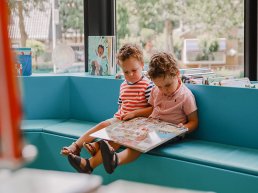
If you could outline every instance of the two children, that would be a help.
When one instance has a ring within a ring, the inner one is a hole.
[[[130,118],[141,116],[147,116],[159,119],[188,128],[188,132],[192,132],[197,128],[198,124],[197,108],[194,96],[191,92],[181,81],[179,77],[179,71],[177,67],[177,62],[173,56],[163,52],[153,55],[150,62],[148,74],[150,78],[156,86],[152,89],[150,98],[149,99],[149,104],[152,106],[147,108],[137,110],[130,113]],[[108,173],[112,173],[118,165],[122,165],[130,162],[134,160],[139,157],[141,153],[137,151],[128,148],[118,153],[115,152],[115,149],[117,149],[117,145],[104,140],[100,141],[100,150],[102,155],[104,167]],[[129,117],[125,117],[124,120],[125,120]]]
[[[187,127],[189,132],[192,132],[198,125],[197,109],[194,97],[190,90],[182,83],[179,77],[179,71],[177,67],[177,63],[174,57],[166,53],[158,53],[153,55],[150,62],[148,74],[151,79],[156,85],[152,90],[150,95],[151,84],[146,78],[142,76],[143,63],[142,58],[142,53],[139,49],[127,50],[131,45],[125,45],[120,50],[118,56],[118,60],[125,76],[125,82],[121,85],[119,101],[120,107],[114,118],[101,123],[87,132],[73,144],[67,148],[63,149],[62,153],[69,154],[68,159],[71,164],[78,172],[91,173],[93,169],[103,162],[105,169],[108,173],[112,173],[118,165],[122,165],[131,162],[139,157],[141,153],[135,150],[128,148],[118,153],[114,152],[120,147],[120,145],[110,141],[101,140],[101,141],[93,143],[85,143],[85,147],[90,152],[93,157],[89,159],[78,157],[82,142],[89,142],[93,139],[88,135],[119,120],[126,120],[141,116],[156,118],[182,126]],[[133,85],[138,85],[145,85],[144,87],[133,93],[126,91]],[[130,101],[134,99],[134,103]],[[139,94],[141,89],[142,93]]]
[[[117,56],[118,62],[123,72],[125,77],[125,81],[121,84],[120,89],[120,93],[118,102],[119,104],[119,109],[115,114],[113,118],[107,120],[100,123],[88,131],[80,137],[77,141],[73,143],[68,147],[64,147],[61,151],[61,154],[68,155],[68,159],[71,164],[77,171],[85,173],[91,173],[93,169],[103,162],[101,156],[99,149],[99,142],[90,143],[94,138],[90,136],[90,134],[110,125],[118,121],[130,118],[130,113],[134,111],[139,109],[148,107],[148,101],[150,94],[151,89],[153,85],[152,84],[149,79],[148,79],[142,75],[142,71],[144,66],[142,50],[135,45],[129,44],[125,44],[120,50]],[[90,159],[86,159],[79,157],[82,146],[86,148],[92,156]]]

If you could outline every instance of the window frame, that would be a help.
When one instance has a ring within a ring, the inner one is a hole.
[[[85,49],[85,72],[89,71],[88,70],[88,35],[116,35],[116,0],[84,0],[84,13]],[[249,78],[252,81],[258,81],[258,71],[257,65],[258,58],[257,47],[258,41],[257,36],[258,24],[257,26],[258,17],[257,10],[258,6],[257,1],[249,0],[244,0],[244,15],[245,13],[244,22],[244,76]]]
[[[85,55],[85,72],[88,72],[88,36],[114,36],[115,34],[115,0],[84,0],[84,31]]]
[[[244,68],[244,75],[250,79],[252,81],[257,81],[258,79],[258,74],[257,69],[258,71],[257,65],[258,67],[257,61],[258,57],[257,50],[257,43],[258,45],[257,38],[257,27],[258,29],[257,22],[258,21],[257,6],[258,6],[257,1],[250,0],[246,0],[244,1],[245,5],[244,14],[245,14],[244,33],[244,63],[245,61]]]

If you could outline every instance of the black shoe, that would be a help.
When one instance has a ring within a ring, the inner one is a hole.
[[[118,157],[116,153],[113,149],[111,149],[107,141],[103,140],[99,142],[100,144],[100,148],[103,161],[104,169],[105,167],[106,172],[110,174],[114,172],[115,169],[118,165]]]

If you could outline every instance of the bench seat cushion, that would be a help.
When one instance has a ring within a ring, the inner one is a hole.
[[[57,124],[62,122],[66,120],[64,119],[40,119],[38,120],[23,120],[22,122],[21,129],[26,132],[38,132],[43,131],[43,129],[49,126]]]
[[[60,123],[45,127],[43,130],[44,133],[48,133],[55,134],[61,136],[73,138],[79,138],[85,132],[96,125],[98,123],[85,121],[70,119],[62,122],[60,122]]]
[[[215,167],[224,169],[253,175],[258,176],[258,149],[247,148],[218,143],[211,142],[203,140],[191,139],[186,139],[179,142],[171,143],[167,143],[149,152],[148,154],[157,155],[163,157],[181,160]],[[97,124],[97,123],[72,119],[67,120],[30,120],[24,121],[23,125],[23,129],[25,132],[29,131],[36,130],[66,138],[66,137],[76,139],[80,137],[83,133],[91,128]]]
[[[187,139],[177,143],[163,145],[155,149],[150,152],[151,154],[183,160],[215,167],[229,170],[253,175],[258,176],[258,150],[256,149],[246,148],[218,143],[210,142],[202,140],[191,139]]]

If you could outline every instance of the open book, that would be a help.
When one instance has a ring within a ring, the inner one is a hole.
[[[113,141],[124,146],[129,147],[136,150],[144,153],[166,142],[171,139],[175,138],[177,136],[187,132],[188,129],[183,127],[179,127],[176,125],[156,119],[139,117],[134,119],[127,121],[118,122],[96,132],[91,134],[92,137],[101,138],[107,140]]]

